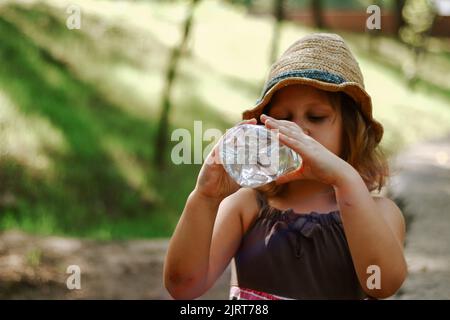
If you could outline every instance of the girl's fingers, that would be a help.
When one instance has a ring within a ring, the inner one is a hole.
[[[278,128],[280,133],[284,134],[285,135],[294,139],[298,137],[298,133],[293,130],[292,128],[284,126],[279,126]]]
[[[264,114],[261,114],[260,119],[263,123],[268,119],[268,116]]]
[[[285,120],[278,120],[266,115],[262,115],[261,117],[261,121],[265,124],[266,127],[268,127],[281,130],[282,127],[284,127],[292,132],[292,134],[300,135],[304,134],[302,128],[295,123],[291,121]]]
[[[294,134],[294,132],[291,128],[290,126],[282,124],[275,120],[269,119],[263,124],[269,129],[277,129],[281,132],[287,135],[291,135],[290,136]]]
[[[296,152],[300,154],[302,153],[301,147],[299,141],[290,137],[285,134],[281,133],[279,133],[279,140],[285,145],[292,149]]]
[[[272,123],[276,125],[287,124],[292,123],[292,122],[285,120],[279,120],[263,114],[260,118],[263,123],[266,124],[268,122]]]
[[[269,116],[264,114],[262,114],[260,118],[263,123],[265,123],[267,121],[273,121],[275,123],[287,125],[289,126],[292,125],[296,126],[297,125],[293,122],[288,120],[280,120]]]
[[[244,120],[238,123],[237,125],[248,124],[256,124],[257,122],[256,118],[251,118],[253,119]]]
[[[295,131],[288,127],[282,126],[280,126],[276,128],[270,128],[273,129],[277,129],[278,131],[278,133],[280,133],[295,140],[299,139],[298,138],[298,134]]]

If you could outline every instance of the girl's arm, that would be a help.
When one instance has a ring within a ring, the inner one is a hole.
[[[164,265],[164,285],[174,298],[190,299],[198,297],[206,291],[223,271],[228,264],[235,252],[242,236],[241,209],[247,205],[249,200],[247,192],[239,187],[227,174],[219,160],[218,142],[205,161],[198,176],[196,187],[189,197],[171,240],[169,246]],[[256,124],[256,119],[251,119],[240,123]]]
[[[202,294],[209,266],[209,261],[210,247],[214,223],[221,199],[215,198],[207,197],[195,190],[189,196],[182,214],[170,241],[164,265],[164,284],[166,288],[173,297],[177,299],[191,299]]]
[[[253,191],[249,189],[241,189],[225,199],[219,204],[220,200],[203,196],[196,189],[190,195],[170,243],[164,266],[164,284],[171,295],[177,299],[192,299],[202,295],[212,286],[228,265],[238,248],[243,234],[257,211],[257,205]]]
[[[341,173],[334,186],[346,236],[355,267],[361,286],[368,295],[377,298],[385,298],[394,294],[401,286],[407,274],[407,267],[403,252],[403,244],[405,232],[405,226],[403,216],[399,208],[389,199],[379,197],[375,200],[371,195],[361,177],[354,168],[347,164],[342,168]],[[381,280],[379,288],[367,288],[367,281],[374,271],[368,270],[369,265],[379,267]]]
[[[393,294],[399,289],[407,274],[407,269],[403,251],[403,241],[405,228],[402,214],[400,210],[391,200],[384,198],[374,201],[360,175],[351,165],[334,154],[311,137],[305,134],[297,124],[289,121],[279,120],[263,115],[261,119],[269,129],[279,129],[281,142],[300,154],[303,160],[302,168],[278,178],[276,183],[284,183],[297,179],[313,179],[334,187],[348,243],[359,281],[365,292],[372,297],[384,298]],[[380,289],[371,289],[367,287],[367,281],[372,273],[368,273],[368,267],[375,266],[380,267],[381,279]]]

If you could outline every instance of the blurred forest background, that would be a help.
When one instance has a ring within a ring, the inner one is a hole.
[[[203,129],[218,128],[223,132],[240,120],[241,112],[254,104],[259,95],[271,62],[299,37],[316,31],[335,32],[344,37],[356,55],[365,77],[366,89],[373,96],[374,116],[386,127],[382,146],[391,158],[412,146],[428,140],[444,137],[450,133],[450,1],[404,0],[190,0],[120,0],[0,0],[0,231],[19,230],[33,236],[64,236],[98,240],[114,240],[170,237],[189,194],[194,186],[200,165],[175,165],[170,160],[171,149],[177,142],[170,142],[170,133],[177,128],[185,128],[192,132],[194,119],[203,121]],[[367,7],[376,3],[381,9],[381,30],[366,29]],[[79,9],[81,29],[71,29],[67,26],[74,7]],[[43,253],[34,249],[25,253],[27,264],[39,264]]]

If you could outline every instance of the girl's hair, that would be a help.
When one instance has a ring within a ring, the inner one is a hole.
[[[381,148],[377,143],[375,137],[373,130],[360,111],[355,101],[343,92],[327,92],[331,103],[334,109],[338,111],[338,106],[340,105],[343,126],[342,135],[342,153],[340,157],[354,167],[361,176],[370,191],[376,190],[380,191],[384,185],[389,174],[389,168],[386,157]],[[256,189],[270,197],[281,193],[287,184],[277,185],[273,182],[269,184]],[[263,111],[267,114],[270,110],[270,102]]]

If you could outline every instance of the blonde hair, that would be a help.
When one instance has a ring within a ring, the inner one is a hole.
[[[342,134],[342,153],[340,157],[351,165],[361,176],[369,191],[380,190],[386,184],[386,179],[389,175],[389,168],[386,156],[377,142],[374,130],[360,111],[355,101],[346,94],[341,92],[327,92],[331,103],[335,110],[340,106],[343,127]],[[256,189],[269,197],[275,196],[283,192],[286,184],[281,185],[277,185],[273,182]],[[263,113],[267,113],[270,109],[270,102],[265,108]]]

